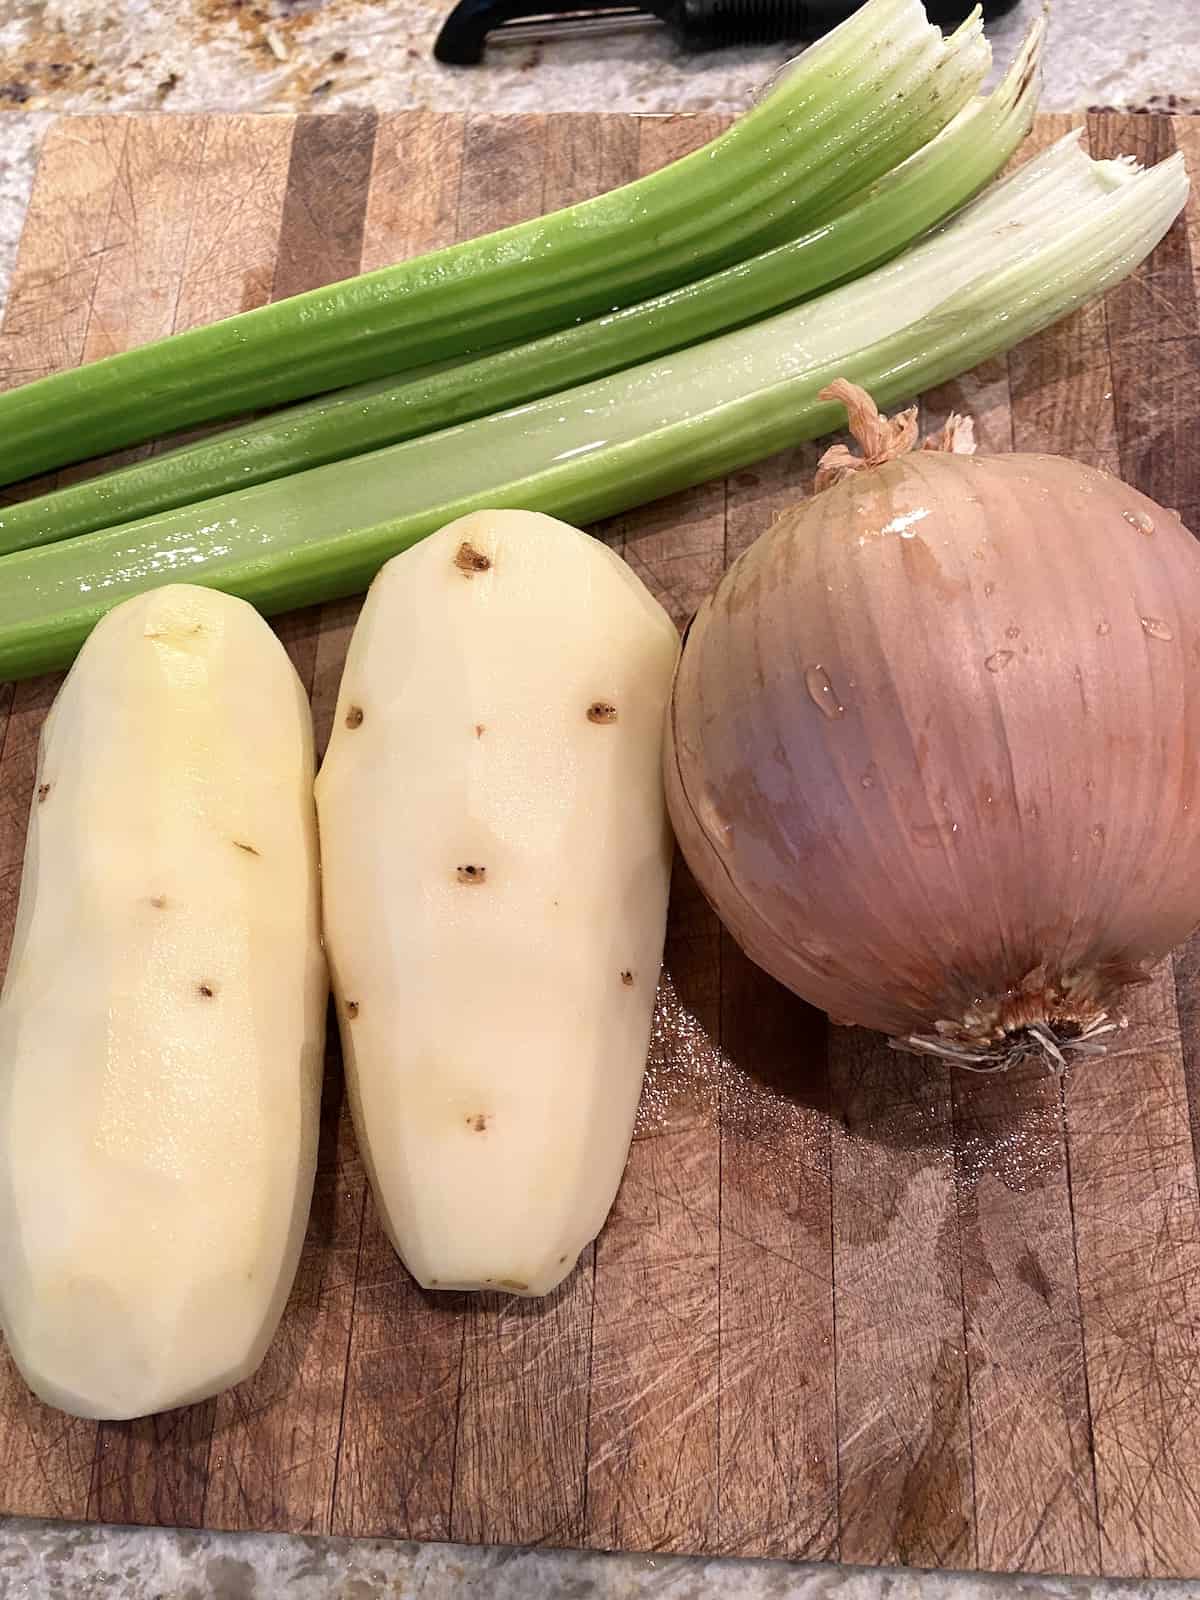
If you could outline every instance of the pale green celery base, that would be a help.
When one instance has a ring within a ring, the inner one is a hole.
[[[1186,177],[1178,157],[1147,173],[1088,162],[1070,138],[1030,163],[917,248],[865,278],[738,333],[515,410],[159,517],[0,560],[0,673],[28,673],[67,659],[97,617],[120,598],[167,581],[186,579],[225,588],[271,611],[363,588],[383,560],[456,515],[483,506],[525,506],[583,522],[727,471],[833,426],[840,411],[815,399],[820,386],[839,374],[868,385],[883,405],[968,368],[1080,305],[1131,271],[1165,232],[1187,197]]]

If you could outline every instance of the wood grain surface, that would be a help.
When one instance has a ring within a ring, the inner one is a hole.
[[[609,1224],[562,1289],[544,1301],[421,1293],[386,1244],[357,1155],[334,1042],[327,1063],[317,1189],[300,1271],[279,1333],[258,1375],[202,1406],[126,1425],[76,1422],[34,1402],[0,1350],[0,1512],[115,1521],[1108,1574],[1200,1575],[1200,941],[1181,949],[1131,1005],[1132,1027],[1113,1057],[1062,1082],[1031,1072],[984,1080],[890,1053],[874,1037],[832,1026],[745,961],[678,866],[646,1091],[628,1169]],[[8,385],[565,204],[659,167],[717,131],[716,118],[471,117],[416,112],[389,117],[89,117],[59,121],[47,132],[0,338],[0,384]],[[1195,203],[1148,264],[1104,302],[921,401],[930,423],[954,406],[974,412],[985,448],[1051,450],[1111,467],[1200,528],[1200,224]],[[810,481],[816,450],[808,446],[597,528],[683,623],[722,571]],[[39,731],[58,679],[0,686],[0,963],[7,959]],[[278,618],[277,627],[312,697],[319,747],[324,744],[357,601]],[[1105,115],[1088,121],[1092,151],[1158,160],[1179,145],[1200,165],[1198,120]],[[1041,118],[1030,149],[1060,134],[1068,119]]]

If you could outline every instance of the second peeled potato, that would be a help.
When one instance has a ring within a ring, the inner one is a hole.
[[[327,940],[356,1129],[383,1221],[404,1262],[425,1287],[546,1293],[564,1278],[607,1217],[625,1164],[643,1075],[664,935],[672,849],[660,779],[663,717],[679,645],[674,625],[630,568],[601,542],[543,515],[499,510],[462,518],[386,565],[373,583],[350,646],[328,752],[317,783]]]

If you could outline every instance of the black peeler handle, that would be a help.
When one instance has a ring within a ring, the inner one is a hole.
[[[434,46],[434,57],[445,64],[470,65],[482,62],[487,35],[492,32],[549,37],[579,30],[582,23],[590,31],[655,19],[665,24],[684,50],[700,51],[733,45],[758,44],[815,37],[857,10],[861,0],[628,0],[602,0],[589,6],[586,0],[460,0],[444,22]],[[962,22],[973,8],[973,0],[925,0],[930,21],[945,26]],[[983,0],[983,15],[987,20],[1012,9],[1019,0]]]

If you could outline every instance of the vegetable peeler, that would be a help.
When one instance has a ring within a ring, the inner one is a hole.
[[[444,22],[433,47],[436,60],[449,65],[473,65],[482,62],[486,43],[523,43],[645,27],[667,28],[681,49],[694,52],[734,45],[761,44],[815,37],[857,10],[859,0],[646,0],[642,3],[582,5],[579,0],[459,0]],[[971,0],[925,0],[929,20],[942,26],[960,23],[975,9]],[[981,0],[984,19],[989,20],[1012,9],[1019,0]]]

